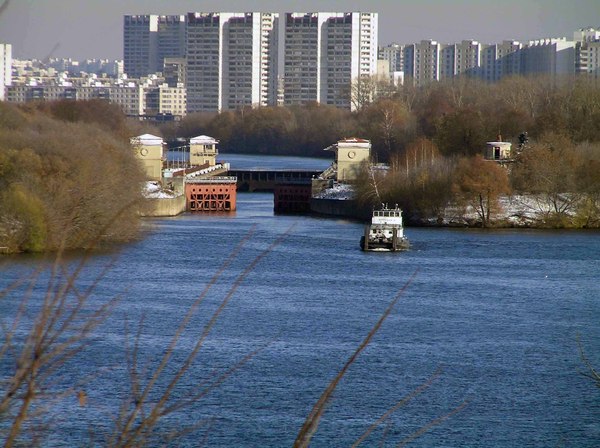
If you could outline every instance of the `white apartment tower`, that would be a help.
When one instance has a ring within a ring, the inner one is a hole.
[[[573,75],[575,72],[575,61],[576,47],[575,42],[567,40],[563,38],[550,38],[530,41],[526,47],[522,49],[522,61],[521,74],[527,76],[544,74],[554,76]]]
[[[179,58],[185,56],[185,16],[181,15],[160,16],[156,15],[125,15],[124,20],[124,70],[129,77],[138,78],[152,73],[161,72],[165,58]]]
[[[456,44],[456,75],[479,76],[481,63],[481,53],[482,45],[478,42],[474,40],[463,40],[460,44]]]
[[[377,75],[378,29],[378,13],[351,12],[347,13],[320,13],[287,13],[285,22],[284,105],[302,104],[312,101],[333,105],[344,108],[351,108],[351,87],[360,77]]]
[[[12,46],[9,44],[0,44],[0,101],[4,101],[6,97],[5,93],[6,87],[11,85],[12,56]]]
[[[472,77],[479,76],[481,60],[481,44],[473,40],[463,40],[461,43],[442,45],[440,55],[440,79],[450,78],[461,75],[464,75]]]
[[[592,28],[586,28],[574,32],[574,40],[576,43],[576,72],[579,74],[586,74],[594,78],[600,78],[600,30]]]
[[[278,14],[252,12],[248,13],[189,13],[187,17],[187,102],[188,112],[226,110],[249,106],[264,106],[276,104],[277,88],[277,54]]]
[[[481,75],[482,79],[488,82],[496,82],[507,76],[513,76],[521,74],[521,51],[523,46],[519,41],[506,40],[499,44],[491,44],[482,46],[481,59]]]

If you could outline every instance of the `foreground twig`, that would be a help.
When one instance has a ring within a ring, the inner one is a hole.
[[[339,372],[329,384],[309,414],[300,430],[294,443],[294,448],[307,447],[318,427],[321,418],[326,406],[338,384],[345,374],[350,366],[354,363],[360,354],[368,345],[383,323],[390,314],[402,295],[411,283],[419,270],[416,270],[396,295],[379,319]]]
[[[158,382],[164,375],[165,371],[171,360],[176,346],[188,324],[209,291],[236,257],[254,232],[254,227],[238,245],[205,287],[200,295],[191,306],[172,338],[159,364],[152,373],[148,382],[144,387],[140,383],[140,376],[137,370],[137,344],[132,354],[134,359],[128,361],[134,397],[133,408],[128,410],[122,408],[113,436],[109,440],[108,446],[121,447],[137,446],[148,442],[148,438],[155,429],[159,419],[189,406],[196,402],[216,387],[254,356],[261,348],[250,353],[229,369],[217,377],[206,386],[202,385],[189,392],[186,397],[170,404],[173,392],[181,380],[191,367],[205,341],[217,320],[242,282],[263,258],[267,255],[287,237],[293,227],[292,225],[288,230],[258,255],[254,259],[238,276],[226,295],[203,328],[193,348],[162,390],[158,398],[150,401],[150,395],[156,391]],[[189,432],[189,428],[184,428],[169,437]]]
[[[0,413],[5,423],[2,430],[5,435],[4,446],[9,447],[25,443],[24,437],[31,443],[39,438],[38,430],[44,426],[44,422],[38,422],[38,426],[26,432],[23,429],[26,422],[38,418],[47,411],[52,398],[57,399],[76,392],[74,387],[68,387],[61,391],[56,389],[56,383],[51,380],[63,366],[87,346],[89,336],[108,316],[118,298],[114,298],[90,309],[88,300],[114,262],[114,257],[92,281],[89,287],[80,292],[77,284],[84,269],[88,264],[93,250],[100,237],[121,214],[135,203],[130,203],[118,210],[92,241],[82,257],[70,268],[63,259],[65,240],[62,241],[53,263],[49,270],[47,284],[37,313],[21,346],[17,347],[13,340],[24,316],[29,301],[44,269],[40,268],[28,277],[14,283],[0,293],[0,297],[19,290],[22,284],[27,285],[10,329],[3,324],[4,341],[0,345],[0,359],[10,354],[14,359],[15,369],[11,376],[3,382],[3,389],[0,394]]]
[[[582,375],[595,381],[596,386],[600,388],[600,373],[594,368],[589,360],[585,354],[581,340],[579,334],[577,337],[577,343],[579,348],[580,356],[582,360],[586,366],[589,372],[580,372]]]
[[[423,434],[433,427],[439,424],[453,415],[459,412],[467,405],[469,401],[465,400],[458,406],[448,413],[444,415],[433,420],[401,441],[400,443],[395,446],[399,447],[403,447]]]
[[[352,448],[356,447],[366,439],[377,427],[394,413],[394,412],[413,398],[421,393],[430,386],[433,382],[441,374],[441,368],[438,368],[427,380],[402,399],[398,401],[395,405],[390,408],[377,420],[354,442]]]

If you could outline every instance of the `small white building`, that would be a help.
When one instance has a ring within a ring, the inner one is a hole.
[[[487,160],[502,161],[506,161],[511,159],[511,148],[512,144],[510,142],[496,141],[494,142],[487,142],[484,154],[484,158]]]
[[[142,163],[148,180],[152,180],[161,181],[164,158],[164,149],[165,143],[162,138],[149,134],[145,134],[131,138],[130,142],[135,152],[135,155]]]
[[[218,152],[216,146],[219,142],[215,139],[206,135],[202,135],[190,139],[190,164],[193,166],[199,166],[207,164],[210,166],[216,165],[216,159]]]

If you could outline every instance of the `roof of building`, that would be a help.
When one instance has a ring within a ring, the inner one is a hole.
[[[162,146],[164,142],[162,138],[151,134],[144,134],[139,136],[130,138],[130,142],[133,144],[140,144],[146,146]]]
[[[347,138],[337,141],[337,143],[333,144],[323,150],[332,151],[337,151],[340,146],[344,148],[353,147],[362,148],[370,150],[371,146],[370,140],[363,139],[354,137],[351,138]]]
[[[370,143],[370,141],[369,140],[353,137],[351,138],[345,138],[341,140],[338,141],[338,143]]]
[[[201,136],[194,137],[190,139],[190,143],[193,144],[214,144],[218,143],[218,141],[212,137],[205,135],[199,135]]]

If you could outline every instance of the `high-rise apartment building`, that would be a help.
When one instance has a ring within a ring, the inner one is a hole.
[[[522,58],[521,74],[526,76],[531,75],[547,75],[556,76],[571,75],[575,74],[575,42],[567,40],[563,38],[550,38],[531,41],[521,50]]]
[[[457,60],[457,44],[442,44],[440,51],[440,59],[439,63],[440,67],[439,72],[440,79],[444,79],[451,78],[456,76],[457,70],[456,64]]]
[[[131,77],[137,78],[162,71],[165,58],[179,58],[185,56],[185,16],[181,15],[160,16],[156,15],[125,15],[124,20],[124,71]]]
[[[4,101],[6,97],[5,93],[6,87],[11,85],[12,56],[12,46],[9,44],[0,44],[0,101]]]
[[[481,54],[482,45],[478,42],[474,40],[464,40],[460,43],[456,44],[456,75],[465,75],[475,77],[480,76]]]
[[[596,42],[600,41],[600,30],[593,28],[583,28],[574,32],[574,42]]]
[[[461,75],[473,77],[479,76],[480,72],[481,56],[481,44],[473,40],[463,40],[461,43],[442,45],[440,55],[440,79],[450,78]]]
[[[378,15],[374,13],[353,12],[349,13],[287,13],[285,20],[284,65],[284,105],[302,104],[313,101],[345,108],[351,108],[352,84],[357,82],[360,77],[373,76],[377,73],[378,29]]]
[[[415,85],[420,86],[432,81],[438,81],[440,78],[441,52],[443,45],[433,40],[422,40],[421,42],[405,46],[404,56],[405,78],[406,82],[413,82]]]
[[[592,28],[586,28],[574,32],[574,40],[576,43],[576,73],[583,74],[596,78],[600,78],[600,30]]]
[[[299,13],[285,13],[284,67],[284,105],[297,105],[312,101],[321,101],[322,67],[322,59],[321,54],[323,50],[322,45],[324,24],[329,16],[322,13],[303,14]]]
[[[278,51],[277,41],[278,29],[278,13],[189,13],[187,17],[187,98],[188,112],[205,111],[217,111],[250,106],[260,106],[275,105],[277,97],[277,73]]]
[[[379,47],[379,59],[387,61],[390,73],[403,71],[404,67],[404,45],[393,43],[386,46]]]
[[[504,40],[501,44],[491,44],[482,46],[481,59],[481,76],[483,80],[490,82],[496,82],[505,77],[519,75],[521,72],[521,50],[523,46],[519,41]]]
[[[162,73],[166,83],[171,87],[175,87],[181,84],[181,85],[186,86],[186,80],[187,64],[185,58],[165,58]]]
[[[577,43],[576,66],[576,72],[580,74],[586,74],[589,76],[596,78],[600,78],[600,39],[597,41]]]

